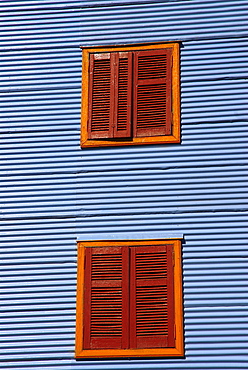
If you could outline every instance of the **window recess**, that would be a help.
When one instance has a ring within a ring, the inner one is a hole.
[[[154,240],[152,241],[118,241],[78,242],[78,280],[77,311],[76,358],[113,357],[132,357],[183,356],[182,306],[181,261],[180,255],[181,245],[179,240],[168,241],[162,240]]]
[[[96,48],[83,48],[83,77],[81,147],[94,146],[125,145],[162,143],[180,143],[180,109],[179,86],[179,43],[159,44],[124,47]]]

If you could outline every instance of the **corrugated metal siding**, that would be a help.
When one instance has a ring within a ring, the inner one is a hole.
[[[122,1],[19,1],[2,1],[1,52],[1,147],[2,151],[1,176],[2,209],[0,214],[2,278],[2,336],[1,369],[37,369],[232,369],[246,369],[248,365],[247,346],[247,198],[246,194],[247,174],[245,167],[247,160],[247,21],[248,1],[148,1],[144,0]],[[183,233],[185,330],[186,359],[77,361],[73,358],[75,329],[76,237],[90,233],[97,236],[117,232]],[[80,95],[81,81],[81,54],[79,45],[181,40],[182,124],[182,143],[178,145],[150,146],[123,148],[88,149],[83,151],[79,148]]]

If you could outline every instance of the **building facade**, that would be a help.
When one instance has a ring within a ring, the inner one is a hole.
[[[2,330],[1,369],[12,370],[40,369],[44,370],[111,369],[115,370],[158,369],[224,369],[235,370],[246,369],[248,365],[247,346],[247,171],[245,167],[247,160],[247,50],[248,30],[247,23],[248,1],[221,0],[129,0],[107,0],[85,1],[44,0],[16,1],[1,1],[2,22],[1,27],[1,150],[2,154],[1,173],[1,261],[2,269],[1,326]],[[184,339],[185,356],[181,358],[75,359],[75,325],[78,240],[130,239],[135,239],[182,238],[183,277]],[[82,149],[80,145],[81,90],[82,80],[82,47],[122,45],[158,42],[180,42],[181,143],[134,146],[97,147]]]

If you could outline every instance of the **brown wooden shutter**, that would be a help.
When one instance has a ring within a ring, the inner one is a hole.
[[[98,53],[90,55],[89,72],[90,70],[89,83],[89,105],[88,128],[88,135],[89,139],[119,138],[130,137],[131,133],[131,104],[132,78],[132,54],[129,52],[113,52],[111,53]]]
[[[115,89],[115,111],[114,138],[127,138],[131,136],[131,103],[132,81],[132,52],[120,52],[116,53],[115,72]]]
[[[157,136],[171,134],[172,116],[171,91],[172,93],[171,80],[172,56],[170,49],[160,49],[158,50],[154,50],[138,51],[134,52],[134,90],[133,115],[134,137]]]
[[[172,246],[160,245],[148,247],[135,247],[131,248],[131,257],[130,296],[130,348],[161,348],[172,347],[175,345],[174,334],[174,299],[173,276],[173,269]]]
[[[89,71],[89,106],[88,129],[88,135],[89,139],[106,138],[113,138],[113,113],[114,79],[113,58],[110,53],[98,53],[96,54],[90,54]]]
[[[94,247],[92,248],[86,248],[85,261],[85,279],[84,302],[84,336],[83,345],[84,349],[107,349],[128,348],[129,342],[128,334],[129,304],[128,291],[129,287],[128,268],[128,247]]]

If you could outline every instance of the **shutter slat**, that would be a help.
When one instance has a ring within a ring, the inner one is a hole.
[[[134,137],[157,136],[167,135],[171,134],[172,129],[171,94],[171,76],[172,60],[171,51],[168,49],[156,50],[138,51],[134,53],[134,112],[133,117],[134,133]]]

